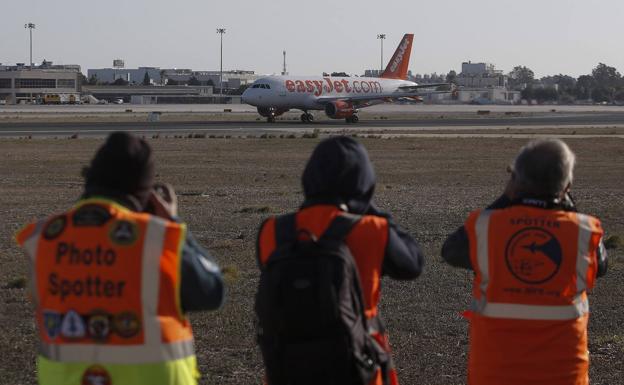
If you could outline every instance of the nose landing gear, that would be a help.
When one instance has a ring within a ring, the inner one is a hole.
[[[314,120],[314,116],[311,114],[307,112],[304,112],[300,117],[301,121],[304,123],[308,123],[313,121]]]

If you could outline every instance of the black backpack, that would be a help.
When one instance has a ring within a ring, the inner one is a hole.
[[[257,340],[261,350],[266,370],[266,378],[269,385],[367,385],[379,368],[384,369],[389,358],[368,332],[359,275],[355,262],[344,240],[354,226],[362,217],[345,213],[334,219],[324,234],[318,239],[305,230],[296,231],[295,214],[281,216],[276,219],[276,248],[262,268],[255,306],[257,321]],[[304,241],[298,237],[302,232],[307,233]]]

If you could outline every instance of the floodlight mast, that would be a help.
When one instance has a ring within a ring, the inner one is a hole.
[[[33,64],[32,43],[32,33],[33,29],[36,29],[36,25],[33,23],[28,23],[24,25],[25,30],[26,29],[29,29],[30,41],[30,67],[32,70]]]
[[[216,31],[220,36],[220,76],[219,89],[219,93],[222,97],[223,93],[222,91],[223,69],[223,36],[226,32],[226,28],[217,28]]]
[[[380,76],[383,71],[383,42],[386,38],[386,34],[378,34],[377,37],[377,39],[379,39],[381,43],[381,51],[380,68]]]

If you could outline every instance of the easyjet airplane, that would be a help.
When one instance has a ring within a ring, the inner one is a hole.
[[[318,77],[310,76],[306,77],[272,76],[263,77],[255,81],[252,86],[245,90],[242,96],[243,102],[257,107],[260,116],[266,117],[268,122],[274,122],[276,117],[291,109],[298,109],[304,111],[300,118],[304,122],[309,122],[313,120],[313,115],[307,112],[313,110],[324,110],[327,116],[333,119],[345,119],[347,123],[356,123],[358,119],[357,113],[359,108],[367,107],[372,105],[399,100],[406,98],[422,102],[422,95],[441,92],[437,91],[423,92],[419,89],[448,85],[446,83],[418,85],[417,83],[406,80],[413,38],[413,34],[406,34],[397,48],[389,63],[380,78],[362,77],[334,77],[328,76]]]

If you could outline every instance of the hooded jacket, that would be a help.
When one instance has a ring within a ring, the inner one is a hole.
[[[424,266],[424,256],[416,240],[397,225],[389,214],[378,209],[372,201],[376,182],[376,176],[365,147],[350,137],[341,136],[327,139],[321,142],[314,150],[306,166],[302,176],[302,182],[305,199],[301,207],[303,209],[316,205],[334,205],[348,212],[363,215],[373,215],[386,218],[388,222],[388,235],[383,264],[383,274],[395,279],[413,279],[419,276]]]

